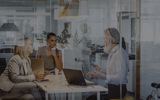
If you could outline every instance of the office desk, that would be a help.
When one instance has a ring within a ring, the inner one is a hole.
[[[72,100],[75,100],[74,93],[91,92],[97,92],[97,100],[100,100],[100,91],[107,91],[109,90],[99,85],[92,85],[86,86],[82,86],[68,85],[68,84],[66,80],[64,75],[63,74],[61,75],[48,75],[47,74],[46,79],[49,79],[49,81],[41,82],[36,82],[36,83],[41,89],[45,91],[45,99],[48,100],[48,96],[49,94],[64,93],[71,93],[72,95]]]

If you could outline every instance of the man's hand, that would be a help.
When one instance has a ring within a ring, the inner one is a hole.
[[[106,78],[106,75],[100,72],[101,71],[96,71],[94,72],[88,72],[87,75],[91,76],[93,78]]]
[[[97,71],[101,71],[100,72],[102,71],[102,67],[96,64],[93,65],[95,65],[94,69]]]
[[[88,72],[87,75],[91,76],[92,78],[96,78],[96,74],[92,72]]]
[[[96,72],[89,72],[86,74],[94,78],[104,78],[104,74],[98,71],[94,71]]]

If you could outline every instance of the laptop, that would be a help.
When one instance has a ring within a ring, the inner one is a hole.
[[[86,82],[84,78],[81,70],[67,69],[63,69],[64,74],[68,83],[74,85],[79,85],[83,86],[92,85],[97,85],[94,83],[90,83]]]
[[[44,74],[44,59],[42,58],[30,58],[31,62],[31,67],[33,72],[38,72],[38,70],[40,74]]]

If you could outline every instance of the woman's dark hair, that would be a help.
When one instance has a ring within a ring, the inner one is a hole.
[[[47,41],[51,36],[55,36],[56,38],[56,34],[52,32],[51,32],[47,34]]]

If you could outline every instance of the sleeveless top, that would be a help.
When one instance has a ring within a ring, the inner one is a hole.
[[[46,51],[46,47],[44,46],[45,47],[40,47],[40,55],[42,59],[43,57],[44,61],[44,68],[47,70],[51,70],[55,69],[56,66],[55,61],[53,56],[50,56],[48,59]]]

